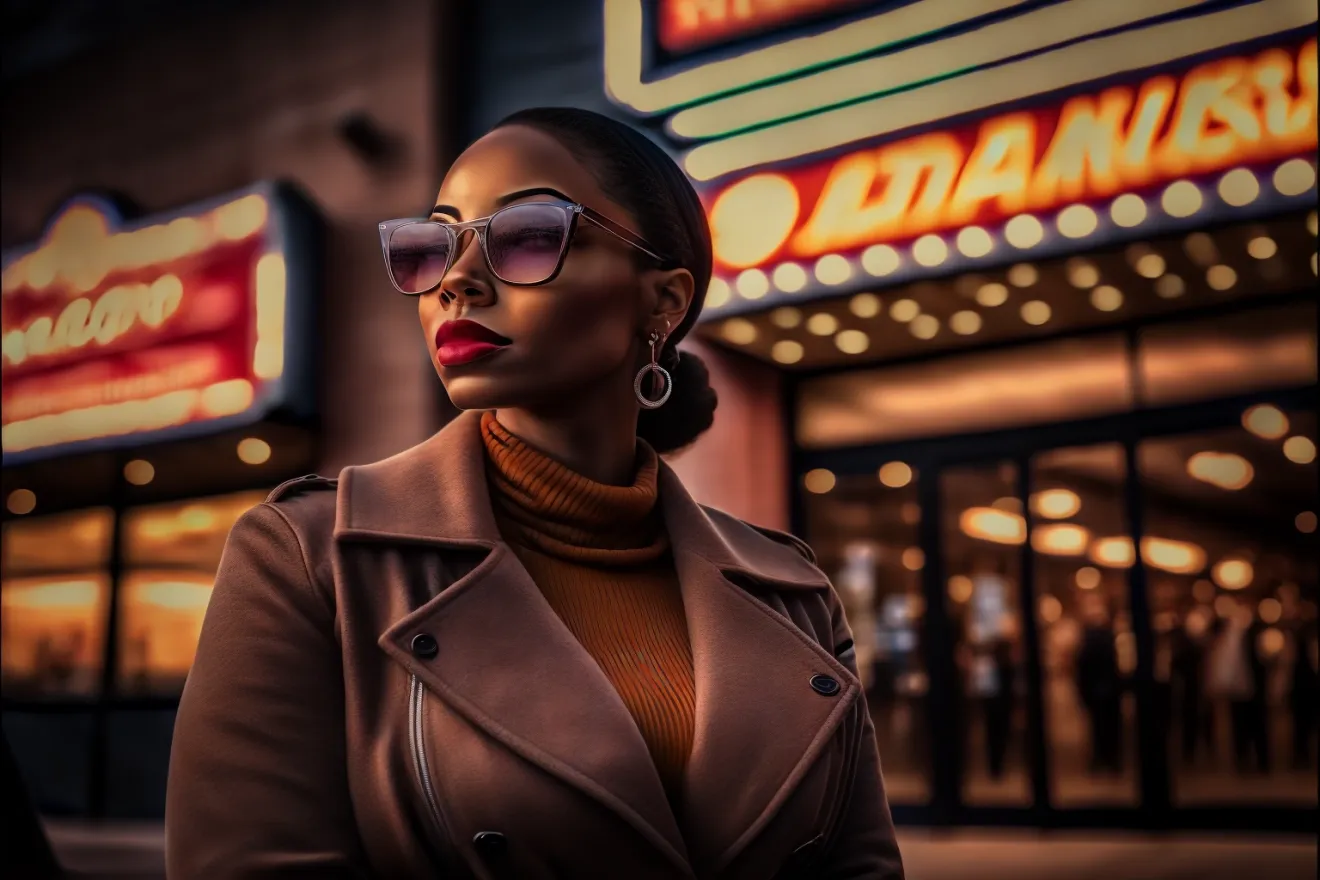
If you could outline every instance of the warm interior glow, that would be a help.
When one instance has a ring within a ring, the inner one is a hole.
[[[775,287],[786,292],[791,293],[799,291],[805,287],[808,281],[808,277],[806,271],[796,263],[789,262],[781,264],[775,268],[772,278]]]
[[[988,282],[977,289],[975,296],[976,302],[984,307],[991,308],[999,306],[1005,303],[1010,295],[1007,287],[1001,283],[995,282]]]
[[[950,329],[955,333],[963,336],[976,334],[982,327],[982,318],[977,312],[969,310],[961,310],[950,316],[949,323]]]
[[[142,459],[135,459],[126,463],[123,471],[126,480],[131,484],[141,486],[149,484],[154,479],[155,470],[151,463]]]
[[[771,350],[772,359],[779,363],[787,365],[801,361],[805,353],[804,347],[798,342],[794,340],[781,340],[774,343]]]
[[[1152,252],[1148,252],[1141,255],[1136,261],[1134,267],[1138,274],[1149,279],[1157,279],[1165,273],[1166,267],[1166,262],[1160,254]]]
[[[910,322],[920,314],[920,308],[918,304],[915,300],[905,298],[895,301],[890,308],[890,316],[894,321],[902,323]]]
[[[1034,265],[1027,263],[1020,263],[1011,267],[1006,276],[1012,285],[1019,288],[1025,288],[1035,285],[1039,280],[1039,272]]]
[[[1048,304],[1039,300],[1023,303],[1020,312],[1023,321],[1029,325],[1040,326],[1048,323],[1052,315],[1052,310]]]
[[[1186,290],[1185,284],[1179,275],[1167,274],[1156,280],[1155,289],[1158,296],[1164,299],[1174,299],[1182,296]]]
[[[1259,404],[1249,408],[1243,413],[1242,424],[1250,432],[1264,439],[1274,440],[1284,437],[1288,432],[1290,423],[1286,415],[1278,407],[1268,404]]]
[[[1204,550],[1196,544],[1155,537],[1148,537],[1143,540],[1143,560],[1148,565],[1171,573],[1191,575],[1201,572],[1206,565],[1206,555]]]
[[[1258,260],[1268,260],[1277,254],[1278,250],[1277,243],[1271,238],[1267,236],[1258,236],[1249,241],[1248,246],[1248,253],[1254,258]]]
[[[835,476],[831,471],[822,468],[809,471],[804,477],[804,485],[807,490],[815,494],[825,494],[832,490],[837,482]]]
[[[758,331],[754,324],[744,318],[731,318],[724,322],[721,329],[721,334],[725,340],[736,345],[747,345],[753,343],[758,338]]]
[[[1069,281],[1073,286],[1083,290],[1088,290],[1094,287],[1099,283],[1100,277],[1099,271],[1094,264],[1086,260],[1074,257],[1067,262],[1066,269]]]
[[[1254,468],[1247,460],[1235,454],[1209,451],[1204,451],[1193,454],[1187,463],[1187,473],[1194,478],[1226,490],[1240,490],[1250,484],[1254,475]]]
[[[860,318],[867,319],[875,317],[879,315],[882,305],[880,298],[873,294],[867,293],[863,293],[853,296],[849,301],[848,307],[851,313]]]
[[[1102,577],[1100,572],[1097,568],[1090,566],[1085,566],[1078,569],[1075,575],[1075,583],[1080,589],[1087,590],[1095,589],[1101,582]]]
[[[1100,285],[1091,291],[1091,302],[1094,308],[1100,311],[1109,312],[1115,311],[1122,307],[1124,300],[1122,292],[1111,285]]]
[[[921,314],[913,318],[909,325],[909,331],[914,337],[924,340],[933,339],[939,332],[941,324],[938,318],[933,315]]]
[[[272,450],[268,443],[258,438],[245,438],[238,443],[237,452],[239,459],[248,465],[261,465],[270,459]]]
[[[35,508],[37,499],[35,493],[27,489],[20,488],[11,491],[7,497],[7,510],[16,515],[25,515],[32,512]]]
[[[1237,273],[1231,266],[1220,264],[1211,267],[1207,272],[1207,283],[1213,290],[1224,291],[1231,289],[1237,282]]]
[[[1026,537],[1026,523],[1022,516],[991,507],[974,507],[963,511],[960,517],[960,530],[970,537],[1001,544],[1015,545],[1023,543]]]
[[[912,468],[907,464],[900,461],[893,461],[885,464],[879,469],[878,476],[881,483],[885,486],[891,488],[900,488],[909,485],[913,477]]]
[[[770,291],[770,280],[762,270],[753,268],[742,271],[735,279],[734,286],[740,296],[746,299],[755,300],[762,298]]]
[[[1315,461],[1315,443],[1309,438],[1299,435],[1288,438],[1283,445],[1283,451],[1287,459],[1297,464],[1309,464]]]
[[[830,313],[820,312],[809,317],[806,324],[806,328],[811,334],[819,336],[830,336],[837,332],[839,327],[837,318]]]
[[[1081,508],[1081,499],[1076,493],[1066,489],[1049,489],[1034,494],[1031,499],[1032,509],[1037,515],[1049,519],[1065,519],[1075,515]]]
[[[835,336],[835,345],[842,353],[854,355],[864,353],[870,346],[870,340],[867,334],[862,331],[854,329],[848,329],[840,332]]]
[[[1050,555],[1072,556],[1084,554],[1090,539],[1090,532],[1082,526],[1069,523],[1056,523],[1037,527],[1032,532],[1032,547],[1039,553]]]
[[[1213,581],[1225,590],[1240,590],[1250,585],[1254,578],[1254,567],[1248,560],[1240,558],[1230,557],[1221,560],[1213,566],[1212,573]]]

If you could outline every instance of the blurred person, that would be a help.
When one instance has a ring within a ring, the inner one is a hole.
[[[1292,721],[1292,765],[1295,770],[1309,769],[1312,765],[1312,750],[1317,728],[1317,703],[1320,698],[1320,634],[1314,617],[1298,615],[1294,620],[1289,632],[1290,654],[1287,700]]]
[[[1254,754],[1257,771],[1268,773],[1270,764],[1269,754],[1266,673],[1257,645],[1260,627],[1249,603],[1244,597],[1238,597],[1231,613],[1219,620],[1216,634],[1207,658],[1207,696],[1228,705],[1235,766],[1238,772],[1246,773],[1250,767],[1250,757]]]
[[[1111,617],[1104,597],[1088,593],[1081,602],[1083,630],[1076,663],[1076,687],[1089,718],[1091,739],[1090,772],[1118,774],[1122,772],[1121,730],[1122,726],[1122,683]]]
[[[1195,764],[1199,746],[1204,745],[1207,755],[1214,755],[1214,731],[1213,716],[1207,706],[1204,696],[1204,687],[1206,644],[1211,631],[1212,610],[1204,606],[1197,606],[1188,612],[1181,627],[1175,629],[1171,673],[1173,677],[1180,724],[1181,754],[1184,765]]]
[[[610,876],[634,878],[903,877],[872,727],[841,602],[804,543],[696,504],[660,455],[686,447],[713,422],[715,399],[702,363],[675,347],[697,319],[711,273],[711,239],[702,205],[684,175],[661,148],[620,122],[583,110],[541,109],[515,113],[467,149],[450,168],[429,218],[380,224],[391,283],[417,300],[421,326],[439,377],[461,414],[431,439],[379,463],[346,468],[338,480],[290,481],[241,518],[230,534],[178,714],[166,807],[166,850],[170,878],[253,876],[519,878]]]

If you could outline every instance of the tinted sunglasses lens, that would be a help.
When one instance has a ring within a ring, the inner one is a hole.
[[[493,216],[487,228],[487,250],[492,268],[503,281],[515,284],[535,284],[546,280],[554,273],[567,240],[569,228],[570,213],[560,206],[532,204],[510,207]]]
[[[452,249],[452,240],[447,229],[433,223],[411,223],[394,229],[389,239],[388,254],[389,269],[394,282],[399,289],[408,294],[419,294],[435,288],[442,282]]]

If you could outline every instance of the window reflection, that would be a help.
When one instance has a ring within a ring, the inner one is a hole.
[[[854,636],[859,672],[865,685],[880,751],[884,758],[886,785],[890,799],[900,803],[927,802],[930,796],[928,738],[925,709],[928,682],[920,640],[925,618],[920,576],[925,563],[917,532],[921,514],[917,500],[916,473],[904,462],[889,462],[873,474],[837,476],[823,470],[806,474],[808,533],[823,569],[833,577]]]
[[[264,493],[246,493],[143,508],[126,513],[124,532],[124,556],[127,567],[121,587],[120,649],[118,668],[120,690],[127,693],[167,695],[179,692],[193,660],[213,581],[228,534],[238,517],[264,498]]]
[[[1147,531],[1196,550],[1186,567],[1148,559],[1161,732],[1168,743],[1176,803],[1188,804],[1236,801],[1316,803],[1316,566],[1313,537],[1317,501],[1316,466],[1311,456],[1288,456],[1290,439],[1293,450],[1315,440],[1316,419],[1314,411],[1287,411],[1265,403],[1243,412],[1240,427],[1149,440],[1140,445],[1139,464],[1144,485]]]
[[[6,579],[0,594],[0,654],[5,696],[11,698],[54,696],[90,696],[99,691],[109,584],[107,574],[98,571],[71,575]]]
[[[1125,458],[1119,444],[1053,450],[1032,460],[1031,535],[1037,615],[1041,638],[1044,705],[1055,803],[1064,806],[1106,803],[1134,804],[1138,796],[1134,698],[1130,687],[1137,657],[1128,604],[1127,568],[1132,564],[1132,542],[1124,511]]]
[[[1026,726],[1020,605],[1020,549],[1025,539],[1025,526],[1016,492],[1017,469],[1011,462],[980,467],[947,470],[942,474],[943,533],[948,611],[956,635],[955,660],[961,684],[964,754],[963,796],[966,803],[1026,805],[1032,799],[1028,758],[1024,748]]]
[[[96,508],[63,514],[45,516],[8,523],[4,527],[5,577],[101,569],[108,565],[114,513],[108,508]]]

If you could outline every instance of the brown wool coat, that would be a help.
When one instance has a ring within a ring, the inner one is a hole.
[[[484,880],[868,878],[899,880],[903,873],[883,788],[874,734],[848,644],[852,640],[838,598],[803,544],[694,503],[670,468],[662,464],[658,486],[690,631],[697,694],[695,735],[681,808],[675,817],[639,729],[597,665],[560,622],[497,530],[487,491],[477,413],[466,413],[419,446],[376,464],[347,468],[338,480],[293,480],[241,518],[229,537],[176,724],[166,807],[167,866],[171,880],[251,877],[480,878]]]

